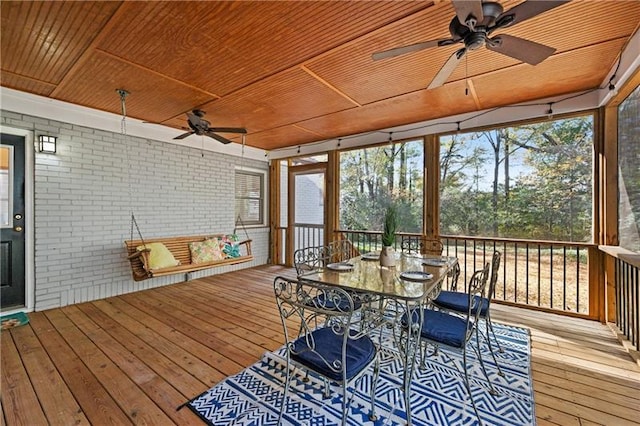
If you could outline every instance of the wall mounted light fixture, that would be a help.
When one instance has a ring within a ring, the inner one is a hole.
[[[43,135],[38,135],[38,151],[42,153],[52,154],[56,154],[57,142],[57,137],[53,136]]]

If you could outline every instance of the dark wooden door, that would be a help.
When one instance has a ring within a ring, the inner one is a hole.
[[[0,304],[2,308],[25,306],[25,173],[25,137],[1,133],[0,158],[0,264]]]

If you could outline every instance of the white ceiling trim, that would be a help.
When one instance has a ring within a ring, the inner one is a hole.
[[[343,136],[339,142],[337,138],[270,151],[268,155],[270,159],[279,159],[299,155],[308,155],[338,149],[352,148],[384,142],[389,139],[390,132],[394,140],[406,139],[428,135],[456,131],[459,123],[460,130],[501,124],[544,117],[549,115],[549,103],[551,103],[553,114],[562,114],[588,110],[598,107],[608,89],[599,89],[594,91],[583,92],[538,100],[512,106],[489,109],[432,120],[355,135]]]
[[[640,66],[640,29],[633,34],[625,46],[619,58],[619,67],[616,63],[607,75],[600,86],[608,88],[610,80],[615,86],[614,91],[609,90],[603,91],[599,106],[605,105],[611,98],[617,94],[617,90],[630,78]]]
[[[0,87],[0,105],[3,110],[44,118],[116,133],[120,133],[122,116],[102,111],[3,87]],[[207,137],[191,137],[181,140],[173,140],[173,138],[185,132],[184,131],[161,125],[144,122],[127,116],[126,123],[126,131],[127,135],[151,139],[183,146],[242,157],[242,145],[237,143],[224,144]],[[268,160],[264,150],[246,146],[244,150],[244,158],[267,162]]]

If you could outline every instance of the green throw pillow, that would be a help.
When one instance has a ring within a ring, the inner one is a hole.
[[[222,242],[223,246],[222,250],[224,254],[225,254],[227,258],[236,258],[241,256],[238,240],[240,240],[236,234],[230,234],[222,236]]]
[[[213,261],[220,260],[224,258],[218,239],[214,238],[215,239],[207,239],[201,242],[195,242],[189,243],[189,247],[190,251],[192,264],[208,263]]]
[[[148,269],[152,270],[175,266],[180,264],[180,262],[176,260],[172,253],[170,252],[164,244],[160,243],[147,243],[146,245],[142,245],[135,248],[139,251],[146,249],[144,248],[150,249],[149,258]]]

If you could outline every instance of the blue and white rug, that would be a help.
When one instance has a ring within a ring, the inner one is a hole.
[[[500,377],[486,345],[483,349],[484,359],[491,380],[498,393],[495,397],[490,394],[478,363],[470,356],[468,362],[472,393],[484,425],[535,425],[535,409],[530,370],[530,330],[494,323],[494,328],[504,350],[503,355],[495,351],[505,377]],[[265,353],[260,361],[239,373],[226,379],[189,402],[188,407],[211,425],[276,426],[283,395],[286,363],[281,349],[275,353]],[[412,421],[414,425],[474,425],[478,424],[461,375],[440,350],[439,355],[427,357],[425,369],[417,367],[411,387]],[[372,372],[365,376],[350,390],[355,393],[350,405],[347,424],[356,426],[365,425],[406,425],[406,415],[402,394],[402,366],[389,350],[381,352],[381,369],[376,391],[376,411],[378,421],[369,421],[370,395]],[[341,423],[342,406],[341,388],[335,386],[329,399],[322,398],[324,386],[321,379],[311,376],[308,382],[303,382],[304,372],[295,369],[287,399],[282,425],[337,425]],[[456,360],[461,369],[461,353],[447,352],[448,356]]]

